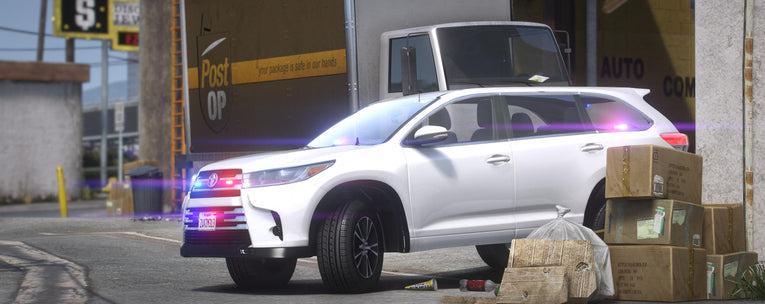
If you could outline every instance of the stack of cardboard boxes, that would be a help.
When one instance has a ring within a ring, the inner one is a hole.
[[[610,148],[607,153],[606,194],[607,202],[604,241],[609,244],[616,300],[661,301],[681,301],[707,299],[727,299],[734,285],[729,279],[738,278],[744,270],[757,261],[757,253],[745,252],[742,204],[720,205],[701,205],[702,158],[697,155],[659,146],[643,145]]]

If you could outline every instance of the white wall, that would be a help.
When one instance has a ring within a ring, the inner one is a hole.
[[[82,158],[82,127],[81,82],[44,82],[0,80],[0,166],[3,172],[0,176],[0,202],[7,198],[18,199],[28,196],[33,199],[49,196],[57,197],[58,193],[56,166],[62,166],[64,170],[67,196],[80,197]]]
[[[696,1],[695,45],[696,61],[696,113],[697,143],[696,152],[704,157],[703,188],[702,200],[704,204],[744,203],[744,176],[743,171],[744,161],[743,130],[744,119],[743,108],[744,1]],[[763,63],[765,52],[765,21],[765,1],[756,0],[754,10],[754,59],[753,63],[754,87],[754,132],[753,163],[754,180],[753,229],[754,235],[752,249],[762,255],[765,251],[765,153],[765,105],[765,67]]]

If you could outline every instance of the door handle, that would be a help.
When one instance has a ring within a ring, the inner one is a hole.
[[[506,155],[495,154],[486,159],[486,163],[494,165],[499,165],[510,162],[510,156]]]
[[[600,144],[592,143],[588,143],[580,148],[580,151],[583,152],[589,152],[603,150],[604,148],[604,146]]]

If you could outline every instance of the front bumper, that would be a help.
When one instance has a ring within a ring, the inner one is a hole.
[[[288,185],[247,189],[241,190],[241,195],[236,197],[215,197],[187,199],[184,205],[184,240],[180,254],[185,257],[244,257],[267,258],[289,258],[314,256],[315,252],[309,246],[309,232],[315,204],[311,203],[320,195],[318,188],[309,183],[302,182]],[[216,213],[215,229],[206,229],[198,223],[202,213]]]
[[[313,251],[308,247],[269,248],[252,248],[247,245],[225,244],[221,245],[199,244],[194,244],[184,243],[181,248],[181,256],[186,257],[240,257],[263,258],[294,258],[309,257],[315,255]]]

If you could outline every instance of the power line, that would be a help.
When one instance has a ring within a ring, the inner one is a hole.
[[[37,48],[0,48],[0,52],[25,51],[37,51]],[[101,49],[101,47],[97,46],[93,46],[91,47],[76,47],[76,50]],[[44,51],[61,51],[66,50],[66,48],[45,48]]]
[[[6,31],[19,33],[26,34],[35,35],[39,35],[39,33],[37,32],[24,30],[11,28],[2,26],[0,26],[0,30]],[[55,37],[51,34],[49,34],[45,33],[44,36],[51,37]]]

